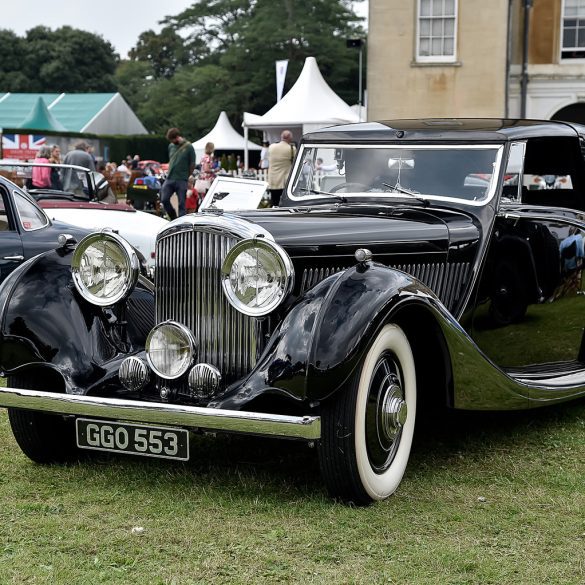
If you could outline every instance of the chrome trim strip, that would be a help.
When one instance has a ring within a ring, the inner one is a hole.
[[[551,390],[550,395],[554,394],[560,388],[571,388],[577,386],[585,386],[585,371],[581,370],[576,372],[568,373],[552,374],[546,377],[541,374],[540,376],[520,375],[514,376],[515,379],[523,384],[530,385],[538,384],[541,389],[546,390]],[[507,375],[511,375],[509,371]],[[540,397],[544,399],[544,395]]]
[[[157,243],[161,240],[167,237],[172,236],[178,232],[191,231],[214,232],[229,237],[240,239],[252,238],[258,235],[262,235],[266,239],[274,242],[274,238],[271,233],[261,226],[236,215],[227,213],[223,213],[219,215],[215,212],[203,212],[196,214],[189,214],[178,218],[170,222],[164,229],[160,231],[157,237]]]
[[[66,164],[62,163],[48,163],[26,162],[17,161],[9,162],[0,162],[0,167],[36,167],[59,168],[64,168],[73,170],[77,170],[87,172],[93,172],[89,168],[77,165]]]
[[[506,219],[517,221],[522,220],[531,220],[544,221],[552,223],[558,223],[571,225],[579,228],[585,231],[585,223],[576,218],[569,217],[558,215],[555,216],[530,212],[509,211],[501,210],[497,215]],[[573,212],[575,210],[567,210]]]
[[[159,403],[147,403],[139,401],[85,396],[10,388],[1,388],[0,393],[0,406],[71,415],[92,417],[212,430],[313,441],[321,437],[321,423],[319,416],[292,416],[218,409]]]

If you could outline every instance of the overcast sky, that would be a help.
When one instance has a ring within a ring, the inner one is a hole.
[[[118,0],[19,0],[8,2],[2,2],[1,11],[2,17],[0,28],[11,29],[20,36],[34,26],[43,25],[53,29],[66,25],[96,33],[108,40],[122,57],[126,57],[128,51],[135,45],[140,33],[150,29],[157,31],[161,28],[158,22],[166,16],[177,14],[192,4],[192,0],[140,0],[133,2],[125,2]],[[356,9],[361,16],[367,16],[367,1],[356,4]]]

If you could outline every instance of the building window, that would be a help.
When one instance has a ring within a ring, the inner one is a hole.
[[[417,49],[416,62],[454,62],[456,58],[457,4],[457,0],[418,0],[417,11]]]
[[[585,59],[585,0],[565,0],[563,10],[562,29],[562,40],[561,59]]]

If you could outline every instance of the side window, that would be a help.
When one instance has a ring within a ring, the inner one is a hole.
[[[585,210],[585,202],[583,194],[583,173],[584,165],[579,146],[578,140],[570,138],[553,138],[532,139],[527,142],[524,165],[524,171],[522,183],[522,202],[528,205],[562,207],[581,210]]]
[[[14,227],[11,227],[7,210],[6,200],[7,194],[4,189],[0,189],[0,231],[10,231]]]
[[[15,190],[13,193],[14,200],[21,223],[25,231],[33,231],[44,227],[49,224],[49,219],[41,209],[36,206],[37,205],[21,192]]]

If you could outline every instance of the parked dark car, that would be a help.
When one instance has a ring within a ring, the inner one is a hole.
[[[74,456],[79,448],[183,459],[189,458],[189,431],[244,433],[303,440],[317,445],[324,482],[333,497],[363,505],[387,497],[399,486],[409,458],[418,407],[446,406],[466,410],[532,409],[585,395],[582,273],[585,229],[585,126],[551,121],[435,119],[367,123],[322,129],[304,136],[279,208],[229,213],[214,209],[176,219],[157,235],[155,287],[139,277],[132,249],[115,233],[99,233],[40,258],[13,274],[0,292],[0,366],[10,386],[0,392],[0,404],[9,408],[10,425],[21,448],[33,461],[50,462]],[[553,175],[559,180],[534,180]]]
[[[82,229],[57,221],[51,221],[31,196],[6,178],[0,175],[0,283],[4,280],[10,273],[26,261],[43,252],[57,248],[59,235],[66,233],[80,240],[88,234],[91,230]]]
[[[39,163],[5,162],[0,161],[0,173],[19,185],[31,196],[53,221],[62,222],[93,231],[103,228],[115,230],[127,240],[143,255],[151,272],[154,270],[154,260],[156,237],[158,230],[167,223],[163,218],[144,213],[127,204],[118,202],[105,176],[98,172],[82,167],[70,165]],[[36,186],[33,181],[34,171],[41,169],[49,172],[52,182],[51,186]]]

